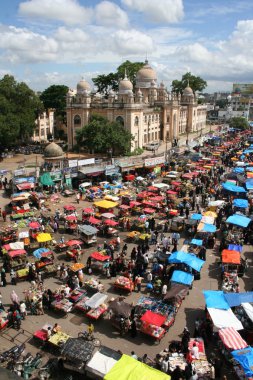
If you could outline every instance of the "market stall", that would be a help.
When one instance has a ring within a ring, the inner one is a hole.
[[[105,375],[106,375],[121,357],[122,355],[116,351],[111,349],[112,348],[105,347],[101,347],[93,356],[92,358],[87,364],[85,369],[87,374],[90,379],[99,380],[103,380]]]
[[[96,279],[92,277],[90,278],[85,281],[85,286],[87,290],[93,293],[96,293],[98,291],[102,292],[103,286],[101,286],[100,282]]]
[[[154,338],[159,341],[163,338],[166,332],[166,331],[162,326],[165,322],[166,321],[166,317],[148,310],[143,315],[140,319],[141,323],[140,331]]]
[[[111,324],[118,330],[122,331],[122,325],[126,326],[126,320],[130,317],[132,309],[132,306],[128,303],[123,300],[122,297],[119,297],[109,302],[108,309],[111,315],[110,320]]]
[[[91,358],[94,350],[94,346],[91,342],[85,341],[81,338],[69,338],[63,345],[61,351],[61,356],[63,363],[63,368],[75,371],[80,373],[84,375],[85,373],[85,368],[86,364]]]
[[[89,225],[79,225],[78,228],[79,231],[83,240],[87,245],[91,245],[97,242],[97,235],[98,229]]]
[[[105,303],[105,302],[108,297],[106,294],[104,294],[97,292],[99,293],[94,294],[92,297],[87,300],[85,304],[87,308],[86,317],[96,320],[97,320],[104,315],[107,311],[108,307]]]
[[[103,273],[105,273],[106,268],[107,268],[111,258],[110,256],[106,255],[106,253],[102,251],[103,252],[94,252],[90,254],[91,262],[90,266],[92,270],[99,271]]]
[[[115,281],[114,284],[114,288],[120,290],[121,290],[132,293],[131,292],[134,290],[134,285],[131,279],[128,278],[123,276],[118,276]]]

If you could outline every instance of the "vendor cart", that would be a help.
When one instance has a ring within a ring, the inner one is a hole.
[[[166,317],[148,310],[144,314],[140,319],[141,323],[140,331],[143,333],[148,335],[155,339],[156,341],[160,342],[160,341],[164,336],[166,332],[166,331],[162,326],[165,322],[166,321]]]
[[[99,293],[94,294],[91,298],[87,300],[85,304],[88,310],[87,311],[85,315],[89,318],[95,320],[97,320],[104,316],[107,311],[108,307],[105,303],[106,300],[108,296],[105,294]]]
[[[132,306],[128,303],[123,300],[122,297],[119,297],[109,302],[108,311],[110,311],[111,315],[110,321],[111,323],[116,329],[121,331],[121,333],[127,332],[128,327],[127,326],[126,322],[129,318],[131,314],[132,308]]]
[[[64,214],[65,216],[74,214],[76,211],[76,207],[73,205],[65,205],[64,208]]]
[[[78,226],[77,221],[77,217],[74,215],[66,215],[65,218],[65,230],[66,230],[72,233],[76,231]]]
[[[92,270],[99,271],[105,274],[105,271],[109,264],[111,257],[105,254],[102,253],[104,252],[94,252],[90,255],[91,261],[91,262],[90,266]]]
[[[115,289],[131,293],[134,289],[134,285],[132,280],[126,277],[122,276],[118,276],[115,281],[114,283],[114,287]]]
[[[89,225],[79,225],[78,228],[83,240],[87,245],[91,245],[97,242],[97,235],[98,229]]]

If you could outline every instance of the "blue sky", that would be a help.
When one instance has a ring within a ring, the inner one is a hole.
[[[1,9],[0,16],[0,77],[7,73],[14,75],[17,80],[24,81],[35,90],[42,90],[53,84],[65,84],[73,88],[82,76],[91,82],[91,78],[99,74],[114,71],[124,60],[143,61],[147,55],[150,63],[156,69],[158,78],[169,88],[173,79],[180,79],[185,72],[189,71],[204,78],[208,83],[208,92],[230,90],[233,82],[252,82],[253,62],[253,51],[251,47],[253,39],[253,0],[214,0],[210,2],[197,0],[119,0],[115,1],[87,0],[0,0]]]

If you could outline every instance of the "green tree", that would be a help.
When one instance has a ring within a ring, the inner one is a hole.
[[[92,115],[89,123],[81,129],[76,132],[76,137],[77,145],[80,149],[86,147],[89,151],[93,152],[102,153],[107,153],[111,149],[113,154],[124,154],[130,151],[131,141],[133,137],[130,132],[126,130],[123,126],[116,122],[111,122],[105,118],[99,115]]]
[[[23,82],[17,82],[13,76],[5,75],[0,81],[0,143],[1,147],[8,147],[15,144],[18,141],[27,141],[32,134],[35,127],[35,120],[39,112],[42,112],[43,106],[37,95]]]
[[[201,78],[202,77],[192,75],[189,71],[183,75],[181,80],[173,80],[172,83],[172,91],[177,93],[177,94],[181,93],[182,94],[184,89],[189,85],[192,89],[194,93],[203,91],[207,86],[207,82]]]
[[[243,130],[247,129],[249,125],[248,126],[248,121],[243,117],[234,117],[230,119],[229,124],[230,128],[234,128]]]
[[[219,99],[217,100],[215,105],[219,107],[221,109],[225,109],[228,104],[228,100],[224,98],[223,99]]]
[[[109,90],[113,88],[113,92],[118,90],[118,84],[119,80],[124,78],[125,74],[126,73],[128,77],[133,84],[134,88],[135,87],[136,79],[136,75],[139,70],[143,67],[144,63],[142,62],[132,62],[128,60],[124,62],[117,68],[116,73],[103,74],[99,75],[95,78],[92,78],[93,82],[97,87],[99,92],[104,93],[106,97],[107,95],[108,97]]]
[[[61,116],[65,115],[66,101],[66,96],[68,91],[68,87],[64,85],[52,85],[43,91],[40,96],[40,100],[43,102],[45,109],[51,108],[55,109],[55,115],[57,116]]]

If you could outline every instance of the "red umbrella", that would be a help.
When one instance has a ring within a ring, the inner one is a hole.
[[[142,205],[147,206],[156,207],[155,203],[154,203],[150,201],[144,201],[143,200]]]
[[[167,194],[176,195],[177,195],[177,192],[175,191],[169,190],[168,189]]]
[[[148,214],[152,214],[155,213],[155,209],[149,208],[145,208],[143,211]]]
[[[84,210],[83,208],[83,213],[87,214],[91,214],[94,213],[94,210],[90,208],[85,208]]]
[[[147,191],[153,192],[157,192],[158,190],[159,189],[153,186],[149,186],[147,189],[149,190]]]
[[[101,224],[101,220],[98,219],[91,216],[90,216],[88,220],[89,223],[94,224],[96,225]]]
[[[83,241],[74,239],[73,240],[69,240],[67,243],[66,241],[66,245],[72,247],[70,246],[79,245],[83,244]]]
[[[123,204],[124,205],[120,205],[119,207],[124,210],[128,210],[130,207],[130,206]]]
[[[105,220],[104,224],[108,225],[109,226],[114,226],[118,225],[118,222],[115,221],[110,219],[106,219],[108,220]]]
[[[75,211],[76,210],[75,206],[71,205],[65,205],[64,208],[65,210],[70,211]]]
[[[29,223],[29,228],[33,229],[37,229],[41,227],[41,226],[38,222],[34,221]]]
[[[76,221],[77,220],[76,216],[72,215],[69,215],[64,218],[68,221]]]
[[[130,207],[140,206],[142,204],[140,202],[136,201],[130,201]]]
[[[162,196],[155,196],[151,198],[151,201],[160,202],[165,198]]]

